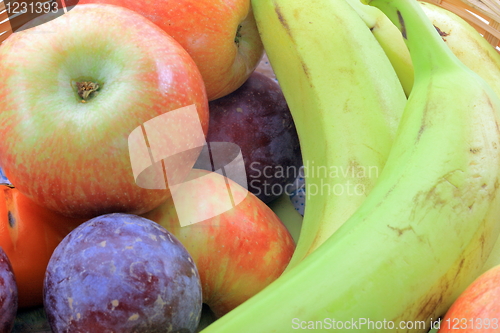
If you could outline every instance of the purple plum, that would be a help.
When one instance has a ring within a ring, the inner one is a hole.
[[[14,274],[10,261],[3,249],[0,246],[0,333],[10,333],[13,327],[18,307],[18,291]]]
[[[48,320],[53,333],[67,332],[112,333],[194,332],[200,320],[202,304],[201,284],[198,271],[191,256],[179,241],[164,228],[152,221],[132,214],[115,213],[99,216],[84,223],[68,234],[56,248],[49,262],[44,283],[44,304]]]
[[[245,166],[248,190],[267,204],[287,191],[287,186],[293,182],[298,175],[302,160],[298,135],[289,109],[280,87],[276,81],[258,72],[254,72],[242,86],[233,93],[210,102],[209,106],[210,114],[207,142],[228,142],[233,143],[240,147]],[[213,159],[220,162],[215,169],[229,163],[233,153],[221,151],[215,153],[212,148],[212,155],[218,155]]]

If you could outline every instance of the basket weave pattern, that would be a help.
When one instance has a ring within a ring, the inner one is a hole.
[[[7,13],[2,11],[6,10],[5,9],[5,5],[4,2],[0,2],[0,22],[4,22],[0,24],[0,33],[4,33],[0,36],[0,43],[8,37],[11,33],[11,27],[9,23],[9,21],[4,21],[8,19]]]

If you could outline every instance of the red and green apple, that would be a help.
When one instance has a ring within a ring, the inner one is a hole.
[[[257,28],[253,14],[250,0],[164,0],[160,1],[150,0],[80,0],[78,4],[95,3],[105,3],[122,6],[133,10],[143,15],[169,34],[183,46],[195,61],[204,79],[209,100],[213,100],[229,94],[243,84],[257,66],[263,54],[263,46]]]
[[[156,147],[167,148],[177,151],[203,145],[208,128],[208,102],[202,77],[195,63],[182,46],[166,33],[141,15],[123,7],[101,4],[79,5],[66,14],[37,27],[39,17],[30,23],[32,28],[12,34],[0,47],[0,152],[2,165],[7,176],[17,189],[41,205],[67,216],[87,218],[113,212],[141,214],[154,208],[171,196],[161,168],[162,160],[150,158],[147,150],[154,148],[144,145],[145,164],[150,163],[153,167],[146,173],[152,186],[145,188],[138,186],[131,166],[138,161],[131,160],[129,150],[129,136],[134,130],[145,131],[145,124],[153,119],[184,107],[194,106],[197,118],[195,122],[179,117],[170,127],[157,128],[154,137]],[[169,167],[187,174],[197,158],[197,154],[185,154]]]
[[[179,188],[171,198],[154,210],[143,215],[141,215],[158,223],[174,234],[186,248],[193,258],[200,274],[204,303],[208,305],[217,317],[224,315],[260,291],[280,276],[286,267],[295,249],[295,244],[292,237],[284,225],[269,207],[243,187],[220,174],[203,170],[193,169],[186,187]],[[199,222],[181,227],[179,216]],[[221,206],[228,201],[228,195],[235,204],[232,209],[226,210]]]

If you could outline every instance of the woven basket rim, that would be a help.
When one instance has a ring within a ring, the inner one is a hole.
[[[497,22],[500,22],[500,2],[489,0],[460,0],[466,5],[479,11],[490,18]]]

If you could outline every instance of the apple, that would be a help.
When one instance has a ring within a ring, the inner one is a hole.
[[[89,218],[111,212],[144,213],[164,202],[171,194],[164,179],[163,165],[177,182],[186,176],[196,160],[203,145],[208,127],[208,102],[203,80],[195,63],[179,43],[144,17],[123,7],[100,4],[79,5],[66,14],[39,26],[42,16],[28,23],[32,27],[12,35],[0,46],[0,137],[0,156],[5,173],[18,190],[42,206],[71,217]],[[166,159],[171,154],[176,158]]]
[[[460,295],[454,302],[447,312],[443,319],[434,326],[439,327],[439,333],[455,332],[470,333],[500,332],[500,265],[497,265],[482,274],[471,283]]]
[[[200,274],[204,303],[208,305],[216,317],[221,317],[260,291],[280,276],[286,267],[295,249],[295,244],[289,232],[272,210],[259,199],[237,183],[215,172],[193,169],[188,182],[176,191],[174,196],[152,211],[141,215],[158,223],[171,232],[186,248],[193,258]],[[179,216],[196,223],[182,226]],[[234,205],[228,211],[224,204],[228,202],[230,197]]]
[[[257,28],[253,14],[250,0],[163,0],[159,1],[151,0],[80,0],[78,4],[95,3],[105,3],[119,5],[133,10],[148,18],[174,38],[184,47],[194,60],[203,76],[209,100],[213,100],[229,94],[243,84],[257,66],[263,54],[263,46]]]
[[[240,147],[245,166],[248,190],[254,194],[265,203],[269,203],[283,194],[292,194],[291,186],[299,174],[299,170],[302,164],[302,159],[299,140],[293,119],[283,94],[277,82],[265,75],[255,71],[242,86],[232,93],[209,103],[210,116],[207,142],[231,142]],[[212,152],[216,159],[227,163],[220,154],[230,156],[225,151]]]

